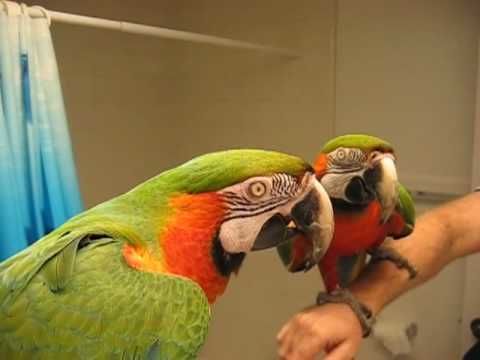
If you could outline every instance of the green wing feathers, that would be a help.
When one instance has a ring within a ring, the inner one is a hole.
[[[82,238],[72,231],[51,244],[47,242],[31,247],[13,259],[0,265],[1,318],[0,325],[0,353],[8,359],[99,359],[110,358],[133,359],[153,358],[164,359],[193,359],[204,341],[210,318],[210,306],[201,288],[190,280],[165,274],[142,273],[130,268],[125,264],[121,252],[122,241],[110,238],[97,238],[80,242]],[[79,249],[79,244],[86,245]]]
[[[414,201],[410,193],[406,187],[399,183],[398,185],[399,199],[397,208],[407,224],[407,226],[411,226],[412,231],[415,224],[415,220],[416,216],[415,207]]]

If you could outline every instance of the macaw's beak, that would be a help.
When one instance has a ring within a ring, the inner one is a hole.
[[[364,179],[366,183],[375,193],[379,202],[380,202],[382,209],[381,221],[384,223],[390,218],[398,202],[398,179],[397,172],[394,160],[394,154],[386,153],[377,156],[372,160],[369,169],[366,170],[364,174]]]
[[[333,237],[334,225],[333,209],[328,195],[316,178],[314,186],[306,196],[292,208],[286,234],[285,241],[277,246],[277,250],[285,266],[290,271],[308,270],[319,262],[328,249]]]

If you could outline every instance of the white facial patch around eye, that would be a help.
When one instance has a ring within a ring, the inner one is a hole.
[[[223,196],[228,208],[228,212],[223,223],[220,228],[219,236],[222,246],[227,252],[232,253],[247,252],[251,250],[254,243],[264,224],[272,217],[276,214],[288,215],[296,204],[304,198],[313,185],[313,175],[305,176],[301,184],[296,177],[284,174],[276,174],[271,177],[261,177],[250,179],[245,182],[231,186],[219,192]],[[265,195],[258,199],[249,198],[245,189],[256,181],[261,181],[267,185],[267,190]]]
[[[355,169],[360,169],[367,159],[366,155],[361,149],[353,148],[345,148],[341,147],[331,152],[327,155],[330,170],[334,170],[340,172]]]

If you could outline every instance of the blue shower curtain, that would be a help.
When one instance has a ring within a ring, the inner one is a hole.
[[[48,21],[42,17],[33,19],[25,15],[14,16],[0,10],[0,261],[24,248],[68,219],[82,210],[82,203],[76,174],[56,61]]]

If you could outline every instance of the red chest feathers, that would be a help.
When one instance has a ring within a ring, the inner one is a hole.
[[[210,303],[214,302],[216,298],[224,292],[228,282],[228,278],[220,274],[214,263],[212,255],[212,242],[224,213],[223,203],[215,193],[195,195],[185,195],[172,199],[171,205],[175,212],[171,220],[167,225],[165,232],[161,235],[165,257],[167,272],[187,277],[199,284],[207,295]]]
[[[329,252],[333,252],[341,256],[349,256],[381,244],[387,235],[394,235],[401,232],[403,227],[403,220],[397,213],[393,214],[387,223],[381,224],[381,205],[377,202],[372,202],[369,206],[362,211],[357,213],[341,213],[335,210],[335,234]]]

